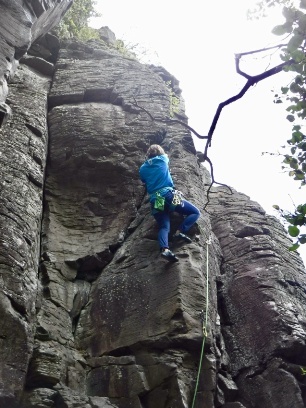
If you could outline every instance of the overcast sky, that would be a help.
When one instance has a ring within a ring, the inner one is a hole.
[[[280,13],[275,11],[268,19],[257,21],[248,21],[246,15],[247,10],[255,4],[257,0],[221,0],[215,1],[191,0],[187,2],[174,0],[97,0],[97,9],[103,15],[90,23],[95,27],[108,26],[115,34],[117,38],[130,45],[139,44],[138,50],[146,50],[146,62],[151,62],[164,67],[179,80],[190,126],[203,135],[207,134],[218,104],[239,92],[245,83],[245,79],[235,72],[234,54],[259,49],[279,43],[281,39],[271,34],[272,26],[281,23]],[[277,204],[286,209],[293,209],[292,201],[298,204],[305,202],[305,188],[300,191],[298,183],[282,172],[280,158],[262,154],[262,152],[281,152],[280,146],[285,144],[290,137],[291,125],[286,119],[286,112],[283,105],[273,103],[273,94],[290,81],[287,74],[282,73],[257,84],[240,100],[224,108],[215,131],[210,152],[210,157],[214,164],[215,180],[229,185],[261,204],[269,214],[276,215],[273,205]],[[258,56],[256,60],[252,59],[250,65],[244,66],[249,74],[257,74],[272,66],[273,62],[268,58]],[[194,140],[198,151],[204,150],[204,141]],[[306,263],[306,244],[300,252]]]

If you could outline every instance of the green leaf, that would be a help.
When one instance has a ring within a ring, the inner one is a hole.
[[[284,7],[282,11],[283,16],[286,18],[287,22],[289,22],[293,23],[295,21],[296,17],[295,9],[288,7]]]
[[[289,87],[281,87],[281,90],[283,94],[287,94],[289,90]]]
[[[278,35],[279,36],[287,34],[288,32],[292,32],[290,31],[292,30],[288,31],[288,25],[286,24],[282,24],[284,25],[279,25],[275,26],[272,30],[272,32],[274,35]],[[291,27],[292,29],[292,26]]]
[[[298,214],[300,215],[297,215],[293,218],[295,218],[294,221],[294,225],[297,226],[297,225],[301,226],[305,225],[305,218],[303,214]]]
[[[297,131],[301,129],[301,126],[299,125],[294,125],[293,128],[294,131]]]
[[[299,10],[297,13],[298,13],[297,24],[298,22],[298,28],[300,32],[305,32],[306,24],[306,16],[303,12]]]
[[[299,63],[305,59],[305,55],[304,52],[298,49],[294,51],[291,54],[291,55],[294,60],[294,61]]]
[[[296,251],[299,247],[300,245],[297,243],[293,244],[290,248],[289,246],[289,251]]]
[[[290,85],[290,91],[293,93],[299,93],[301,89],[295,82],[292,82]]]
[[[298,227],[296,226],[289,226],[288,228],[288,232],[291,237],[297,237],[299,235],[300,231]]]
[[[292,133],[292,137],[294,141],[294,143],[297,143],[302,141],[304,136],[302,132],[298,131],[296,131]]]
[[[300,3],[300,8],[302,9],[306,9],[306,0],[301,0]]]
[[[296,160],[297,159],[293,159],[290,163],[289,165],[292,169],[297,170],[298,168],[298,164]]]
[[[306,215],[306,204],[302,205],[300,205],[297,207],[297,211],[304,215]]]
[[[299,241],[301,244],[305,244],[306,242],[306,234],[302,234],[299,238]]]
[[[296,118],[292,115],[287,115],[286,119],[290,122],[293,122],[295,119]]]
[[[302,44],[304,40],[304,36],[300,35],[301,34],[296,33],[291,38],[288,43],[288,49],[291,53],[299,48]]]
[[[296,169],[295,174],[294,180],[304,180],[305,176],[305,175],[301,170],[297,170]]]
[[[302,85],[304,81],[304,77],[303,79],[302,75],[297,75],[294,80],[297,85]]]
[[[293,225],[294,225],[295,221],[295,218],[293,218],[288,215],[285,216],[286,221]]]

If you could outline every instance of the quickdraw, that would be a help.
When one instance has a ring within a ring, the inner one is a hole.
[[[174,190],[173,193],[172,205],[174,206],[181,205],[183,200],[183,196],[182,192],[178,190]]]

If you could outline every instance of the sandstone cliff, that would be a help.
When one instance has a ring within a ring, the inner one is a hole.
[[[74,0],[0,0],[1,15],[0,38],[0,124],[5,121],[10,113],[10,106],[5,103],[8,91],[8,83],[16,71],[20,59],[37,39],[46,33],[59,22],[61,18]]]
[[[146,112],[135,106],[135,101],[160,121],[170,114],[172,94],[181,99],[177,118],[187,123],[177,79],[162,68],[144,65],[118,52],[108,40],[108,30],[102,31],[104,41],[70,42],[56,49],[56,39],[50,36],[39,39],[20,61],[20,65],[10,80],[6,105],[12,113],[0,129],[0,273],[1,277],[0,300],[1,329],[0,334],[0,407],[167,408],[192,407],[203,338],[201,311],[208,309],[207,337],[194,407],[253,408],[303,408],[306,403],[306,350],[305,341],[306,319],[306,278],[304,266],[298,256],[287,251],[289,241],[282,226],[246,196],[235,191],[231,196],[225,188],[212,189],[209,206],[191,232],[193,244],[173,246],[181,262],[167,265],[159,257],[155,226],[144,189],[138,177],[138,169],[150,143],[161,143],[170,156],[172,173],[177,187],[202,210],[206,202],[206,189],[209,179],[203,167],[198,163],[190,133],[178,123],[167,124],[152,120]],[[60,15],[69,2],[36,1],[28,3],[44,5],[45,10],[56,6]],[[173,215],[173,230],[181,219]],[[28,44],[20,29],[20,43]],[[2,46],[1,55],[5,59],[5,50]],[[22,27],[22,20],[14,26]]]

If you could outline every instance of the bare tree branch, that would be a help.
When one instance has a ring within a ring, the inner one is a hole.
[[[236,72],[241,75],[247,79],[246,83],[239,93],[231,97],[225,101],[219,104],[215,114],[211,125],[208,134],[208,139],[205,148],[204,153],[204,157],[207,156],[208,149],[211,145],[211,140],[221,113],[223,108],[228,105],[243,97],[250,87],[267,78],[281,72],[284,67],[293,64],[295,60],[290,60],[274,67],[260,74],[253,76],[247,74],[240,70],[240,66],[239,65],[242,54],[236,54]]]
[[[167,119],[157,119],[152,116],[150,112],[149,112],[143,107],[139,105],[135,98],[133,98],[134,100],[133,106],[135,106],[137,107],[141,110],[148,114],[148,115],[152,121],[164,123],[168,124],[173,123],[171,124],[177,123],[191,131],[195,136],[201,139],[206,139],[209,137],[207,136],[203,136],[196,132],[194,129],[184,122],[177,119],[165,118]]]
[[[204,211],[206,209],[209,203],[209,194],[213,185],[216,184],[223,186],[229,189],[229,190],[232,195],[232,190],[228,185],[217,182],[214,177],[214,172],[213,165],[208,155],[208,149],[211,145],[213,135],[221,113],[224,107],[242,98],[249,88],[261,81],[282,71],[284,67],[293,64],[295,61],[291,59],[261,73],[257,75],[250,75],[244,72],[240,68],[240,61],[242,56],[258,53],[285,46],[287,44],[280,44],[275,46],[247,52],[235,54],[235,60],[236,72],[247,80],[246,84],[241,88],[240,92],[224,101],[219,104],[214,116],[207,136],[200,135],[191,127],[182,121],[175,119],[165,118],[167,119],[156,119],[144,108],[140,106],[134,97],[134,106],[147,113],[151,120],[168,124],[171,123],[177,123],[189,130],[198,138],[207,140],[204,151],[201,155],[201,162],[208,161],[210,168],[211,182],[207,190],[207,202],[204,207]]]
[[[268,50],[284,47],[288,45],[289,44],[279,44],[274,46],[273,46],[256,50],[250,51],[245,52],[236,54],[238,56],[242,56],[251,55],[257,53],[265,52],[266,51],[270,51]]]
[[[213,165],[209,157],[207,156],[206,155],[206,160],[209,164],[210,166],[211,182],[208,188],[206,193],[207,201],[203,209],[206,210],[207,207],[210,201],[209,196],[210,191],[213,185],[216,184],[223,186],[229,189],[231,194],[233,193],[231,188],[228,185],[217,182],[214,178],[214,174]]]

